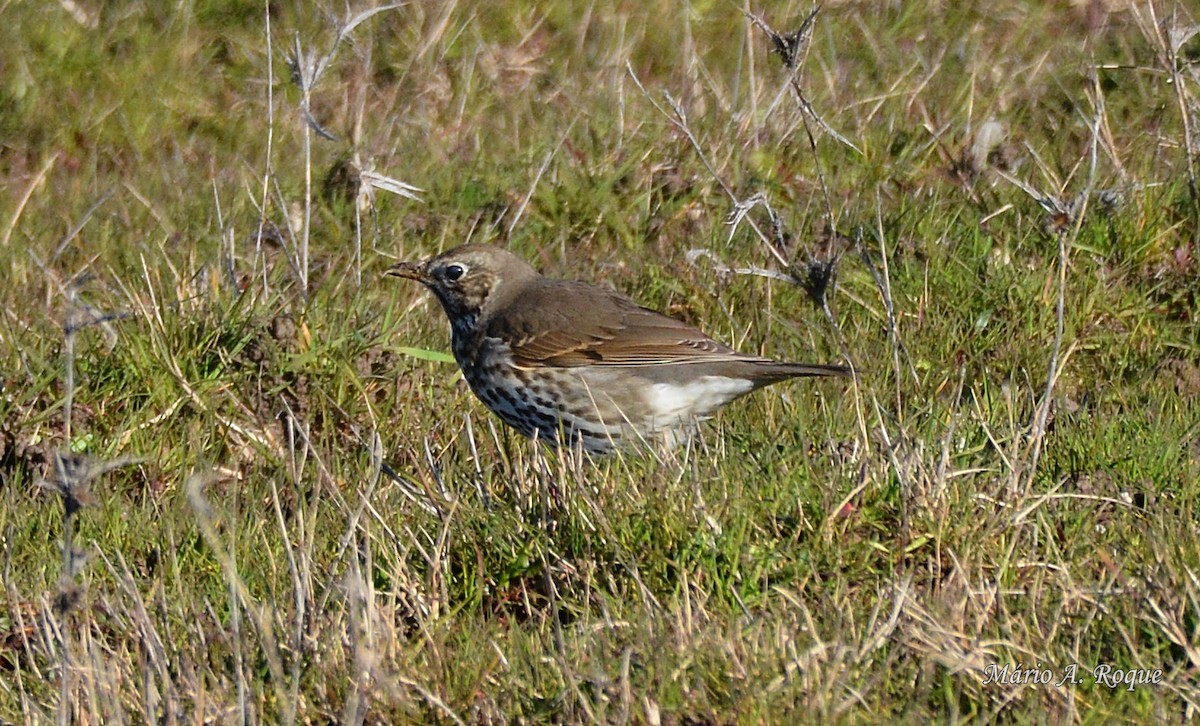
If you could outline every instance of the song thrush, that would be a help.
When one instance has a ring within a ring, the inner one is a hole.
[[[687,324],[640,306],[622,294],[581,282],[546,278],[516,255],[496,247],[469,243],[421,263],[403,262],[391,266],[387,274],[420,281],[436,295],[451,323],[453,353],[472,392],[506,423],[524,434],[555,445],[580,443],[590,453],[607,453],[626,440],[647,440],[659,432],[672,443],[697,420],[707,416],[734,399],[766,385],[794,377],[849,375],[845,366],[777,362],[766,358],[741,354]]]

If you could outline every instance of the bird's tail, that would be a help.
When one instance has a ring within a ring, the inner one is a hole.
[[[853,373],[852,367],[836,365],[777,362],[771,361],[762,364],[761,370],[769,379],[780,380],[797,377],[851,377]]]

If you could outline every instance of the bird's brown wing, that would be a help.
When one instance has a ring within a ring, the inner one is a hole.
[[[629,299],[607,290],[579,282],[546,280],[527,290],[520,300],[510,304],[502,321],[493,321],[488,334],[509,341],[515,363],[521,367],[603,365],[635,365],[688,362],[703,359],[715,362],[728,356],[729,361],[751,359],[710,338],[694,327],[638,305]],[[572,301],[568,307],[560,302],[565,299]]]

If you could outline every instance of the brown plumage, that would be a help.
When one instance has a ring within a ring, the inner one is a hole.
[[[388,269],[388,274],[420,281],[435,294],[451,322],[453,352],[471,389],[495,414],[524,434],[555,444],[580,442],[589,453],[605,453],[626,439],[642,440],[663,432],[672,442],[694,422],[740,396],[761,387],[793,377],[850,375],[848,367],[781,362],[739,353],[685,323],[640,306],[623,295],[582,282],[545,278],[520,258],[498,247],[466,244],[422,263],[399,263]]]

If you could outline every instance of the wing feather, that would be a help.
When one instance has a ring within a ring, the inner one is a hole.
[[[747,360],[755,358],[739,354],[731,348],[714,340],[692,326],[636,304],[628,298],[585,283],[570,281],[546,280],[526,289],[521,299],[510,303],[502,320],[492,320],[488,326],[488,335],[509,341],[515,364],[521,367],[603,365],[636,365],[682,363],[698,361]],[[565,298],[572,301],[570,308],[560,304]]]

